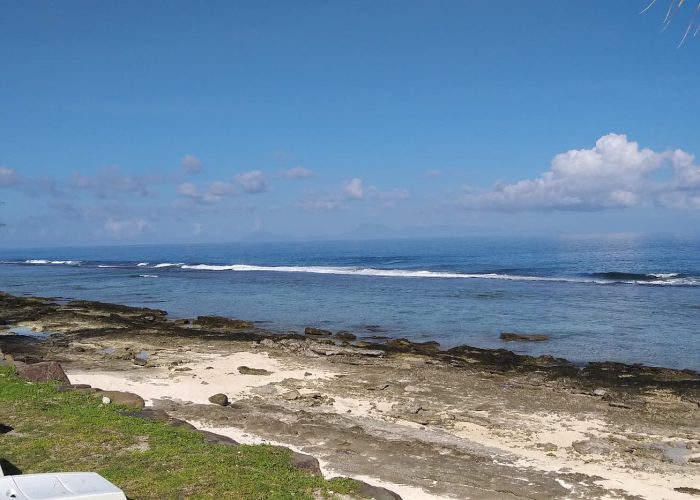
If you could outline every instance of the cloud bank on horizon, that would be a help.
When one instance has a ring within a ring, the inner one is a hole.
[[[408,212],[422,203],[424,207],[472,213],[587,212],[657,208],[685,211],[700,211],[700,169],[693,155],[680,149],[660,151],[644,148],[623,134],[610,133],[599,138],[592,148],[567,150],[554,156],[548,170],[538,176],[509,183],[499,181],[490,189],[463,186],[457,193],[439,182],[434,189],[414,196],[404,187],[395,185],[382,190],[369,180],[354,176],[341,181],[334,187],[327,180],[320,189],[286,193],[291,181],[318,181],[322,176],[310,169],[298,166],[272,173],[255,170],[243,171],[222,179],[195,180],[206,172],[204,163],[196,156],[189,154],[183,157],[179,168],[163,173],[126,173],[118,166],[101,167],[90,173],[75,172],[67,178],[30,178],[7,166],[0,167],[0,189],[11,190],[33,199],[45,199],[54,217],[44,217],[44,223],[59,224],[62,217],[91,225],[94,235],[117,239],[129,239],[155,233],[164,221],[179,221],[196,228],[191,234],[196,237],[205,233],[208,215],[238,213],[256,213],[255,224],[258,228],[265,213],[273,220],[279,211],[299,213],[298,221],[314,213],[328,217],[345,212],[354,223],[381,220],[381,214],[397,208]],[[271,191],[278,191],[279,196],[270,198]],[[189,221],[189,217],[198,217],[196,222]]]

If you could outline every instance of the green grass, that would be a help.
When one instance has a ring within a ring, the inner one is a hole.
[[[232,447],[205,443],[201,435],[189,430],[175,428],[163,423],[120,415],[123,408],[116,405],[101,405],[99,399],[89,394],[75,391],[59,392],[53,384],[30,384],[18,379],[12,368],[0,366],[0,423],[12,427],[14,432],[0,435],[0,458],[9,462],[24,473],[83,471],[93,471],[102,475],[122,489],[130,499],[165,498],[297,499],[314,498],[314,494],[333,499],[333,493],[352,493],[355,487],[351,480],[326,480],[298,470],[290,465],[289,454],[284,450],[264,445]]]

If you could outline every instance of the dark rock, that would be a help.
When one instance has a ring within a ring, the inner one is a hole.
[[[100,313],[106,315],[128,316],[141,318],[148,317],[153,318],[153,321],[164,318],[168,313],[162,310],[138,307],[134,307],[116,304],[106,303],[96,301],[82,300],[75,300],[69,302],[65,305],[65,309],[84,311],[95,313]]]
[[[413,346],[413,343],[407,339],[403,338],[398,339],[392,339],[386,342],[387,346],[400,351],[410,351]]]
[[[269,371],[264,369],[252,368],[245,366],[241,366],[237,368],[240,374],[247,375],[270,375],[272,372]]]
[[[550,339],[550,337],[546,335],[529,335],[517,333],[509,332],[501,332],[499,339],[506,341],[546,341]]]
[[[290,450],[290,457],[292,466],[298,469],[303,470],[309,472],[314,475],[322,476],[319,461],[314,457],[310,455],[297,452]]]
[[[198,316],[196,320],[194,320],[193,324],[201,327],[215,329],[232,329],[236,330],[249,329],[254,327],[252,322],[216,316]]]
[[[145,407],[145,403],[142,397],[134,393],[118,391],[99,391],[95,392],[95,396],[101,398],[106,397],[110,399],[111,403],[127,406],[138,409],[142,409]]]
[[[417,352],[423,354],[434,354],[440,351],[440,344],[435,341],[430,341],[426,342],[418,343],[413,343],[413,349]]]
[[[321,329],[313,327],[306,327],[304,331],[305,335],[318,336],[331,336],[332,332],[328,330]]]
[[[673,490],[678,492],[696,496],[700,496],[700,489],[691,487],[677,487]]]
[[[173,322],[177,325],[190,325],[191,323],[192,322],[188,319],[178,319]]]
[[[132,361],[135,365],[142,366],[146,366],[148,363],[147,359],[144,359],[140,357],[134,357]]]
[[[198,429],[197,433],[201,434],[206,442],[212,444],[218,444],[228,446],[237,446],[240,444],[238,442],[229,437],[221,435],[209,431],[199,430]]]
[[[229,402],[228,396],[222,393],[218,393],[208,398],[209,402],[213,403],[214,404],[222,406],[226,406],[230,403]]]
[[[358,485],[357,493],[363,497],[374,500],[402,500],[401,496],[394,492],[382,487],[374,486],[359,480],[353,479],[353,481]]]
[[[349,341],[354,340],[358,337],[356,335],[350,332],[346,331],[340,331],[336,333],[335,337],[340,340]]]
[[[451,364],[455,357],[466,359],[472,367],[476,361],[488,369],[499,371],[517,370],[522,371],[543,371],[558,376],[574,377],[580,375],[580,370],[565,359],[546,357],[537,358],[525,355],[520,355],[504,349],[486,349],[463,345],[448,350],[445,357]]]
[[[23,380],[30,382],[41,382],[56,381],[66,385],[71,383],[59,363],[52,361],[48,362],[42,362],[31,364],[16,363],[15,366],[17,373]]]

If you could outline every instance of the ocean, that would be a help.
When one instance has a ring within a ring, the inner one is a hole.
[[[0,249],[0,289],[9,293],[104,301],[165,309],[175,318],[214,314],[258,321],[260,326],[281,332],[313,326],[335,330],[350,330],[362,337],[387,336],[419,341],[436,340],[445,348],[463,344],[491,348],[503,348],[531,355],[549,354],[579,363],[603,360],[700,370],[700,239],[619,235],[604,237],[556,238],[481,238],[174,245],[28,249]],[[500,341],[499,336],[503,331],[551,336],[547,342],[520,343]]]

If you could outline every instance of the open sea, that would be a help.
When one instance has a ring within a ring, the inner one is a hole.
[[[166,309],[173,318],[215,314],[259,321],[262,327],[280,331],[300,330],[307,326],[351,330],[361,337],[378,335],[406,338],[417,341],[436,340],[446,347],[467,344],[480,347],[501,348],[534,355],[549,354],[579,362],[606,360],[700,370],[700,239],[653,238],[618,236],[599,238],[484,238],[218,244],[32,249],[0,249],[0,289],[10,293],[105,301]],[[550,335],[549,342],[507,343],[498,339],[502,331]]]

